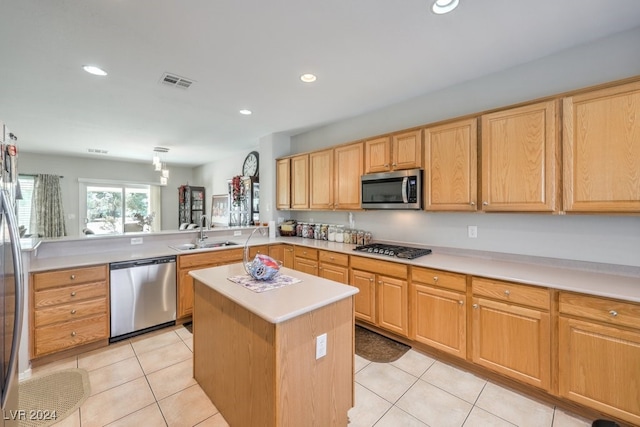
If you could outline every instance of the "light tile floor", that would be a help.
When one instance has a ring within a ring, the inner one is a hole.
[[[401,359],[391,363],[372,363],[356,355],[356,406],[349,411],[350,427],[414,427],[481,426],[590,427],[590,421],[516,393],[410,349]],[[192,377],[192,334],[181,325],[121,342],[110,346],[33,369],[33,377],[54,370],[78,367],[89,371],[92,393],[77,412],[54,426],[58,427],[127,426],[138,427],[149,426],[220,427],[228,424]]]

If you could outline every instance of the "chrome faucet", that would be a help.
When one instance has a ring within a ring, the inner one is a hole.
[[[206,215],[202,215],[200,219],[200,237],[198,241],[199,245],[203,244],[204,240],[208,238],[209,237],[204,234],[205,228],[207,228],[207,219]]]

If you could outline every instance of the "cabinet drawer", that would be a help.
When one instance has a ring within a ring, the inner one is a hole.
[[[412,267],[411,277],[413,282],[418,282],[448,289],[464,292],[466,291],[466,276],[463,274],[454,273],[431,269],[416,267]]]
[[[349,255],[333,252],[323,251],[319,251],[319,260],[323,262],[329,263],[346,267],[348,267],[349,263]]]
[[[84,344],[108,338],[108,317],[105,315],[91,317],[77,320],[61,324],[47,326],[35,329],[34,352],[34,356],[36,357],[63,350]]]
[[[81,301],[68,304],[63,304],[47,308],[39,309],[34,311],[35,328],[60,322],[65,322],[90,316],[98,315],[107,313],[107,302],[106,298],[100,298],[98,299]]]
[[[604,298],[566,292],[561,292],[559,296],[559,309],[560,313],[566,314],[598,321],[640,329],[640,304]]]
[[[550,303],[550,299],[549,292],[547,288],[538,287],[516,284],[510,282],[500,281],[474,277],[472,280],[472,286],[473,294],[483,296],[497,300],[548,310]]]
[[[178,258],[178,268],[180,269],[189,268],[206,265],[210,266],[242,261],[243,257],[243,248],[235,248],[233,249],[228,249],[216,251],[203,252],[195,254],[181,255]]]
[[[108,291],[106,282],[97,282],[51,289],[42,291],[34,292],[34,309],[53,306],[58,304],[62,304],[99,297],[106,297]]]
[[[319,250],[310,248],[297,246],[294,249],[294,253],[296,257],[309,259],[313,260],[317,260],[318,258],[318,251]]]
[[[104,281],[107,277],[107,265],[91,267],[52,271],[41,273],[36,273],[33,275],[34,289],[36,291],[60,286],[90,282]]]
[[[383,261],[378,259],[355,256],[351,256],[351,268],[354,269],[362,270],[385,275],[404,279],[408,279],[408,266],[404,264],[393,262]]]

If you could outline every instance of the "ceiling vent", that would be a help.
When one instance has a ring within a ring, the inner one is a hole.
[[[160,81],[164,84],[180,88],[185,89],[189,88],[194,82],[193,80],[182,77],[172,73],[164,73],[162,76]]]
[[[108,152],[108,150],[98,149],[93,148],[89,148],[88,151],[89,153],[94,154],[107,154]]]

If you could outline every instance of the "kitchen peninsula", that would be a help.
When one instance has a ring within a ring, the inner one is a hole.
[[[189,274],[195,279],[194,324],[194,377],[230,425],[253,425],[276,426],[293,425],[344,426],[348,424],[347,412],[354,404],[354,295],[358,292],[357,288],[285,268],[280,273],[299,278],[301,282],[259,293],[248,289],[226,278],[246,273],[241,263],[193,271]]]

